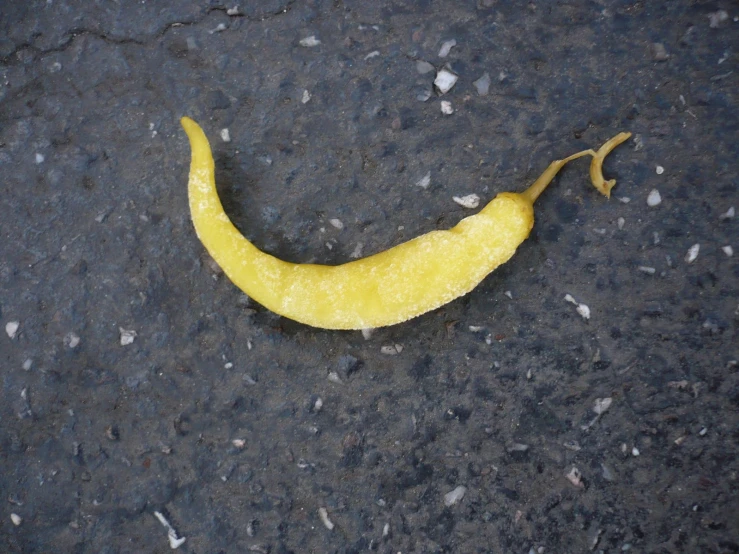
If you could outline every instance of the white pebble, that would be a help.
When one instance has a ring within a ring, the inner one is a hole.
[[[390,531],[390,525],[389,523],[385,523],[385,524],[383,527],[382,536],[384,537],[388,536],[388,535]]]
[[[441,110],[444,115],[449,115],[453,114],[454,110],[450,101],[441,101]]]
[[[361,258],[362,257],[363,247],[364,246],[362,242],[359,242],[355,247],[351,254],[350,253],[350,258],[355,259]]]
[[[707,434],[708,430],[706,427],[704,427],[700,430],[699,435],[701,436],[705,436]]]
[[[314,35],[305,38],[301,40],[300,41],[300,45],[304,47],[314,47],[320,44],[321,42],[320,40],[316,39]]]
[[[415,183],[415,186],[422,187],[420,188],[426,189],[429,187],[431,180],[431,172],[427,172],[422,178]]]
[[[627,204],[631,201],[630,197],[619,197],[618,200],[623,203],[626,204]]]
[[[636,457],[640,455],[640,451],[635,447],[633,447],[631,452],[632,456]]]
[[[240,12],[238,6],[234,6],[234,7],[227,9],[227,15],[232,16],[236,16],[240,14]]]
[[[444,495],[444,502],[445,506],[449,507],[455,504],[461,500],[464,496],[467,490],[466,486],[458,486],[453,490],[449,492]]]
[[[452,72],[446,69],[441,69],[437,74],[434,81],[434,84],[437,88],[441,94],[447,93],[455,84],[458,80],[458,76]]]
[[[569,473],[565,477],[576,487],[583,487],[582,480],[581,482],[582,476],[580,471],[577,467],[573,466]]]
[[[591,313],[589,308],[587,305],[577,302],[572,295],[566,293],[564,300],[576,306],[576,310],[579,315],[584,319],[589,320]]]
[[[619,217],[617,221],[617,225],[619,230],[621,230],[623,229],[625,224],[625,220],[623,217]]]
[[[724,213],[719,216],[720,221],[721,220],[730,219],[734,217],[735,215],[735,208],[732,206]]]
[[[243,439],[238,438],[240,439],[233,439],[232,441],[232,445],[237,448],[239,449],[243,449],[246,445],[246,441]]]
[[[386,345],[381,347],[380,352],[386,355],[396,355],[401,353],[403,349],[403,346],[399,344],[392,345]]]
[[[335,228],[340,230],[344,228],[344,224],[343,223],[340,219],[336,218],[329,219],[329,223]]]
[[[664,167],[657,165],[656,168],[656,172],[658,175],[662,175],[664,172]]]
[[[585,320],[589,320],[590,318],[591,313],[589,307],[586,305],[581,303],[577,306],[576,310],[579,315]]]
[[[65,345],[72,349],[76,348],[79,344],[81,339],[76,333],[70,332],[65,336],[64,341]]]
[[[20,526],[23,520],[22,519],[19,515],[15,513],[10,513],[10,518],[12,522],[15,526]]]
[[[692,263],[697,259],[699,252],[700,248],[700,244],[697,243],[690,247],[685,257],[685,261],[688,263]]]
[[[722,251],[728,256],[730,257],[733,256],[733,250],[732,246],[728,245],[722,247]]]
[[[451,50],[457,43],[455,39],[451,39],[444,42],[441,47],[438,53],[439,57],[443,58],[447,57]]]
[[[31,368],[33,363],[32,359],[28,358],[23,362],[22,367],[25,371],[29,371]]]
[[[662,199],[660,194],[657,189],[652,189],[648,196],[647,201],[648,206],[655,207],[662,203]]]
[[[333,371],[328,373],[328,377],[327,375],[328,380],[334,383],[339,384],[343,384],[337,372]]]
[[[505,291],[504,294],[506,296],[510,299],[512,300],[513,298],[512,292],[509,290],[507,291]]]
[[[20,325],[20,321],[11,321],[5,324],[5,328],[6,332],[10,339],[14,339],[16,336]]]
[[[36,153],[35,156],[35,160],[36,164],[40,164],[44,162],[45,158],[43,154],[39,153]]]
[[[607,397],[605,398],[596,398],[594,405],[593,410],[596,414],[600,415],[604,413],[609,409],[612,404],[612,397]]]
[[[648,274],[653,275],[656,273],[656,269],[654,267],[644,266],[639,266],[638,269],[640,271]]]
[[[470,209],[474,209],[478,207],[480,202],[480,197],[473,193],[460,197],[453,197],[454,202],[460,205],[465,208]]]
[[[119,326],[120,338],[120,344],[123,346],[132,344],[136,338],[137,334],[135,330],[127,330]]]
[[[231,141],[229,129],[225,128],[220,131],[220,136],[223,142],[227,142],[226,143]]]
[[[364,60],[368,60],[378,56],[380,55],[380,51],[378,49],[367,54],[364,58]]]
[[[365,340],[370,340],[375,330],[374,328],[366,328],[361,330],[361,334]]]
[[[728,19],[728,13],[724,10],[717,10],[719,11],[709,13],[707,16],[709,20],[709,28],[718,28],[720,24],[724,21]]]
[[[172,549],[176,549],[180,546],[186,541],[185,537],[178,538],[177,532],[175,530],[167,520],[161,512],[155,511],[154,515],[158,520],[167,530],[168,537],[170,546]]]
[[[328,530],[333,530],[335,526],[333,522],[329,519],[327,509],[322,507],[318,510],[321,521]]]
[[[305,104],[310,101],[311,97],[311,95],[309,91],[308,90],[304,90],[303,93],[301,100],[302,103]]]
[[[224,369],[232,369],[234,366],[235,365],[231,362],[226,362],[224,365]]]

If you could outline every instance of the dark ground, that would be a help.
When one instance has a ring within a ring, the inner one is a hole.
[[[739,248],[736,218],[719,217],[738,204],[738,4],[727,1],[593,1],[529,3],[335,0],[242,2],[237,17],[215,2],[109,2],[54,1],[4,2],[0,10],[0,231],[0,377],[0,552],[150,553],[170,551],[166,530],[152,514],[161,511],[185,540],[179,553],[396,553],[739,552],[739,366],[739,254],[727,255],[721,247]],[[462,298],[408,323],[376,331],[368,341],[358,332],[325,332],[285,320],[252,303],[213,267],[190,224],[186,193],[189,147],[177,120],[187,114],[202,124],[214,147],[224,204],[242,231],[262,248],[292,261],[344,262],[361,242],[367,255],[436,228],[447,228],[469,213],[451,199],[474,191],[486,202],[500,190],[523,190],[551,160],[600,143],[623,129],[635,134],[607,160],[606,173],[619,181],[609,202],[588,185],[586,161],[570,165],[537,204],[536,230],[511,261]],[[461,78],[447,95],[456,113],[442,116],[438,95],[421,102],[435,75],[417,73],[416,60],[450,66]],[[610,409],[589,427],[596,399],[612,398]],[[462,500],[447,508],[443,497],[460,485],[468,488]],[[581,319],[566,294],[590,306],[591,320]],[[488,71],[490,94],[480,97],[472,83]],[[458,41],[445,61],[437,55],[444,40]],[[662,204],[650,208],[645,201],[652,188],[661,192]],[[120,327],[137,332],[134,343],[122,347]],[[381,354],[382,345],[403,345],[399,355]],[[579,487],[565,477],[574,466],[582,475]],[[691,264],[684,257],[694,243],[701,249]],[[323,525],[318,508],[325,508],[334,530]],[[313,48],[299,45],[312,34],[321,42]],[[414,184],[430,171],[428,190]]]

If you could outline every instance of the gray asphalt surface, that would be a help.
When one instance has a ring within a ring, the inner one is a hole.
[[[739,553],[739,367],[739,235],[734,211],[739,205],[738,27],[736,2],[594,2],[410,1],[98,2],[52,0],[2,3],[0,22],[0,552],[165,553],[173,542],[184,553],[621,553]],[[194,234],[187,205],[188,145],[178,119],[185,114],[200,122],[213,145],[220,194],[236,226],[260,248],[293,262],[339,263],[380,251],[433,229],[448,228],[471,212],[452,200],[474,192],[486,203],[502,190],[522,191],[553,160],[595,146],[623,130],[634,134],[606,160],[605,174],[619,181],[609,201],[591,189],[584,160],[569,165],[537,203],[535,230],[512,259],[464,297],[404,324],[363,334],[319,330],[283,319],[248,299],[219,272]],[[434,74],[446,66],[460,78],[443,97],[433,88]],[[485,95],[473,83],[487,72],[491,82]],[[585,319],[565,296],[590,309]],[[443,58],[439,50],[452,38],[457,42]],[[443,115],[440,101],[450,101],[454,114]]]

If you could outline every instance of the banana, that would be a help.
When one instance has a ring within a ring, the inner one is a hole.
[[[212,152],[207,138],[199,125],[189,118],[183,116],[181,123],[189,139],[192,153],[188,189],[191,216],[198,237],[212,257],[232,282],[253,299],[275,313],[311,326],[328,329],[366,329],[397,324],[437,308],[470,291],[497,267],[511,258],[520,244],[528,237],[534,222],[533,203],[567,162],[583,156],[592,156],[590,174],[593,185],[607,197],[616,181],[606,181],[602,174],[603,159],[615,147],[629,138],[631,133],[621,133],[604,144],[598,151],[586,150],[550,164],[546,171],[523,193],[500,193],[475,215],[465,218],[449,230],[433,231],[374,255],[341,265],[295,264],[286,262],[259,250],[238,231],[225,213],[216,190]]]

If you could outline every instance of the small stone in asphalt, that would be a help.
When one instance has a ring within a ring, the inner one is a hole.
[[[454,86],[458,79],[457,75],[447,69],[443,69],[438,72],[434,81],[434,84],[440,93],[443,94],[447,93]]]
[[[444,495],[444,502],[445,506],[449,507],[459,502],[465,496],[467,489],[465,486],[458,486],[453,490],[449,492]]]
[[[660,193],[657,189],[652,189],[649,194],[647,200],[647,204],[651,207],[655,207],[659,205],[662,201]]]
[[[64,343],[67,347],[72,349],[76,348],[79,344],[81,339],[77,334],[73,332],[69,332],[64,338]]]
[[[478,207],[480,202],[480,197],[476,194],[472,193],[461,197],[455,196],[453,197],[453,201],[458,204],[465,208],[470,209],[474,209]]]
[[[685,261],[688,263],[693,263],[697,259],[700,249],[700,244],[696,243],[690,247],[685,257]]]
[[[416,69],[419,74],[426,74],[435,70],[435,67],[430,63],[426,61],[422,60],[416,60]]]
[[[415,185],[425,190],[429,187],[431,180],[431,172],[427,172],[424,176],[415,183]]]
[[[300,45],[304,47],[314,47],[320,44],[322,42],[313,35],[310,36],[300,40]]]
[[[444,58],[448,56],[452,48],[457,45],[456,39],[451,39],[444,42],[441,47],[438,54],[440,58]]]
[[[5,329],[7,334],[10,339],[14,339],[16,336],[20,325],[20,321],[11,321],[6,324]]]
[[[651,55],[652,53],[652,58],[656,61],[666,61],[669,57],[669,56],[663,43],[652,43],[650,47]]]
[[[129,330],[119,327],[120,337],[120,345],[124,346],[132,344],[135,340],[137,334],[135,330]]]
[[[473,84],[477,91],[479,96],[484,96],[488,95],[491,82],[491,79],[489,73],[485,72],[480,78],[473,82]]]
[[[319,513],[319,516],[321,520],[325,527],[329,530],[333,530],[335,526],[328,516],[327,508],[322,507],[318,509]]]

